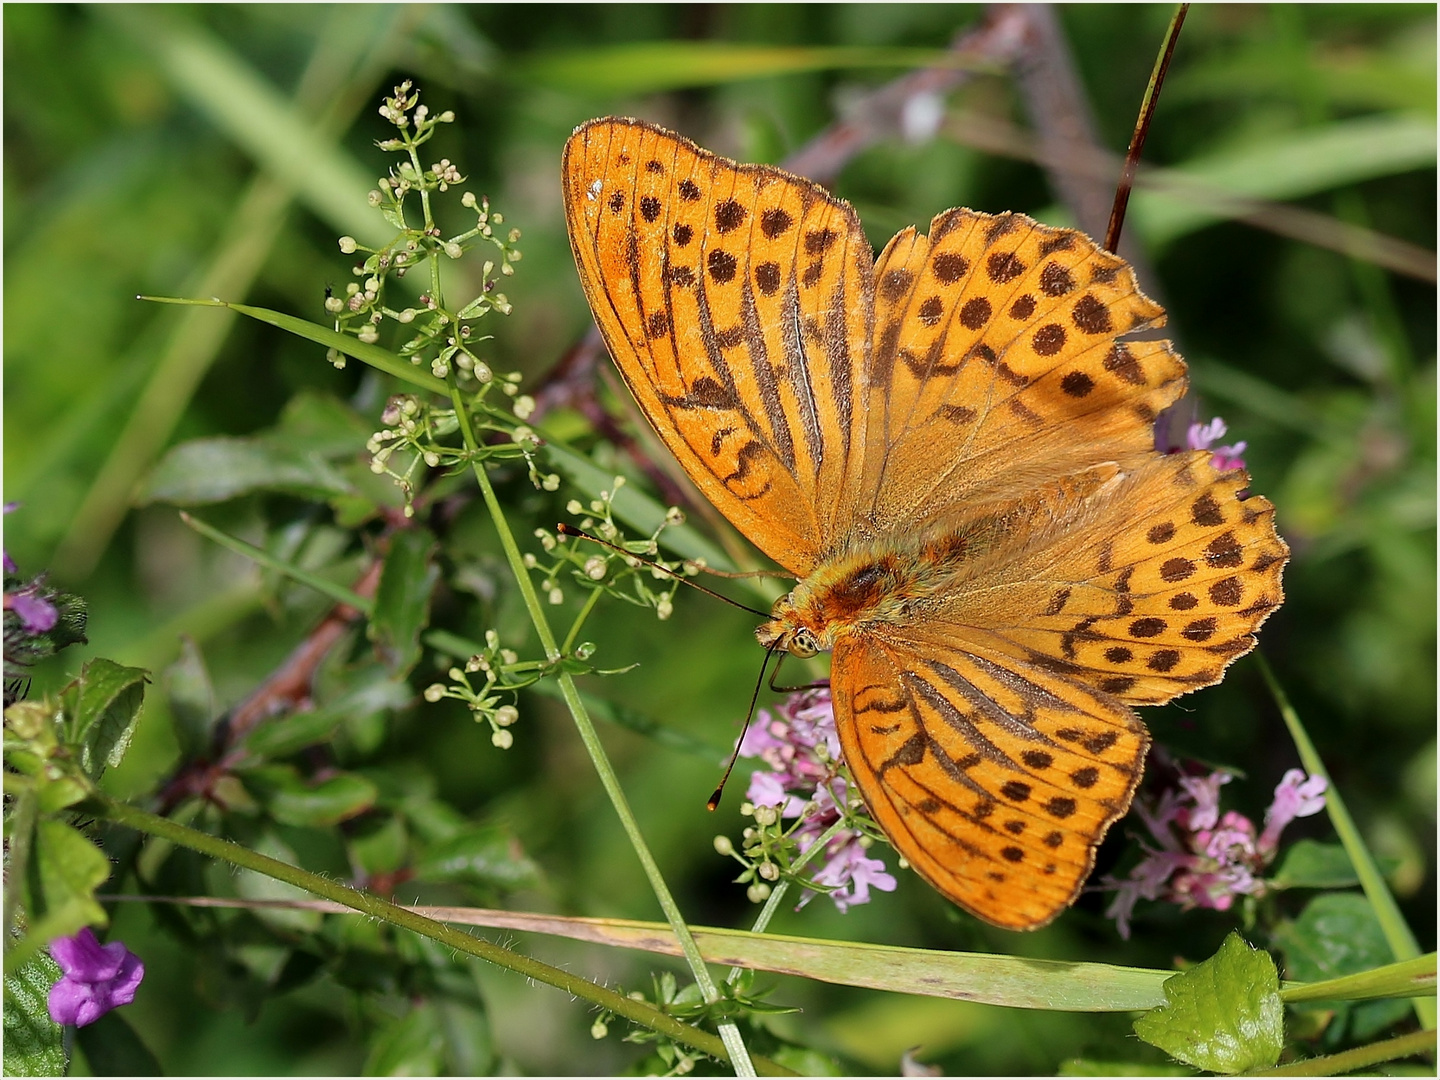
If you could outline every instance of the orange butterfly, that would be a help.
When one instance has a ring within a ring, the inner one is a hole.
[[[1106,829],[1129,808],[1150,739],[1130,705],[1160,703],[1219,680],[1230,661],[1254,647],[1254,631],[1282,599],[1280,576],[1288,554],[1264,497],[1243,498],[1245,472],[1217,473],[1206,450],[1163,455],[1153,449],[1153,419],[1185,392],[1185,365],[1166,341],[1118,342],[1119,335],[1163,324],[1163,311],[1138,290],[1132,269],[1079,232],[1042,226],[1022,215],[950,210],[932,219],[928,238],[906,228],[875,259],[854,210],[811,182],[769,166],[735,164],[667,130],[637,120],[605,118],[580,126],[565,147],[563,181],[568,230],[585,293],[615,362],[647,418],[705,496],[761,550],[800,580],[757,631],[759,641],[804,656],[833,649],[831,684],[843,755],[874,817],[909,864],[953,902],[995,925],[1021,930],[1045,925],[1077,897]]]

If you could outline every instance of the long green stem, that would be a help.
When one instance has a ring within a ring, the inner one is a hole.
[[[1264,655],[1258,649],[1254,655],[1299,753],[1302,763],[1310,774],[1324,777],[1327,781],[1326,810],[1353,866],[1396,960],[1402,961],[1421,956],[1421,950],[1340,795],[1289,699]],[[1417,1015],[1424,1027],[1432,1028],[1436,1025],[1437,1011],[1435,999],[1412,998]]]
[[[1429,1052],[1433,1055],[1436,1045],[1436,1031],[1432,1029],[1412,1033],[1331,1055],[1314,1058],[1288,1065],[1255,1073],[1258,1076],[1336,1076],[1384,1063]]]
[[[792,880],[787,878],[779,883],[771,893],[752,927],[752,933],[760,934],[765,931],[788,891]],[[832,824],[813,845],[800,855],[792,865],[792,873],[798,872],[819,853],[824,850],[845,825],[845,819],[841,818]],[[727,984],[735,982],[746,969],[739,966],[731,967],[726,980]]]
[[[648,847],[570,673],[560,669],[557,681],[581,738],[664,913],[677,938],[705,1002],[718,1002],[721,996],[686,923]],[[502,508],[485,471],[477,459],[472,469],[548,661],[554,662],[562,656]],[[737,1076],[754,1076],[754,1067],[735,1023],[723,1020],[717,1026]],[[452,385],[451,396],[466,449],[475,455],[479,448],[462,395]]]
[[[575,975],[428,918],[387,901],[201,831],[99,794],[84,804],[85,809],[114,822],[226,862],[280,880],[351,909],[407,929],[449,947],[559,989],[718,1058],[728,1059],[728,1051],[721,1039],[677,1020],[650,1005],[597,985]],[[767,1075],[795,1075],[780,1065],[758,1058]]]

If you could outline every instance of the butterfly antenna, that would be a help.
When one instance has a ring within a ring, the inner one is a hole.
[[[562,522],[555,527],[561,535],[584,539],[608,548],[628,558],[632,558],[670,575],[685,584],[723,602],[767,620],[771,617],[769,612],[759,611],[696,583],[683,575],[659,563],[628,551],[619,545],[595,536]]]
[[[1120,177],[1104,243],[1105,250],[1112,253],[1117,251],[1121,232],[1142,149],[1158,102],[1160,91],[1189,8],[1190,3],[1180,3],[1171,20],[1145,94]]]
[[[767,667],[778,646],[778,642],[771,644],[767,649],[760,673],[755,686],[740,737],[737,741],[722,778],[707,802],[707,809],[712,812],[716,810],[721,800],[724,788],[737,761],[744,737],[753,716],[761,687],[764,682]]]

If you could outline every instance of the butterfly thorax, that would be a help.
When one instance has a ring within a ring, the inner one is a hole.
[[[787,595],[774,603],[770,620],[755,630],[759,643],[804,657],[831,650],[847,633],[879,631],[886,624],[902,624],[913,620],[927,601],[953,589],[957,575],[964,575],[965,567],[989,547],[974,527],[938,531],[919,539],[872,541],[823,561]]]

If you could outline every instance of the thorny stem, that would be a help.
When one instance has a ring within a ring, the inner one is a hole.
[[[667,919],[674,932],[705,1001],[714,1004],[721,997],[689,929],[647,845],[570,673],[562,669],[556,673],[562,694],[594,766]],[[500,503],[478,458],[471,467],[547,659],[555,664],[562,655]],[[721,1021],[717,1026],[737,1076],[755,1076],[754,1067],[736,1025],[730,1021]],[[465,446],[473,456],[480,450],[460,390],[452,384],[451,397]]]
[[[119,824],[287,883],[361,913],[407,929],[463,953],[485,960],[534,980],[550,985],[722,1060],[730,1056],[722,1040],[682,1022],[649,1005],[440,922],[425,917],[393,903],[259,853],[232,842],[98,794],[84,804],[86,809]],[[791,1071],[764,1058],[757,1059],[768,1075],[796,1075]]]
[[[1421,955],[1421,950],[1352,818],[1292,704],[1262,652],[1257,649],[1254,655],[1263,677],[1275,700],[1307,772],[1326,778],[1325,806],[1327,813],[1351,861],[1368,900],[1376,914],[1393,955],[1401,962]],[[1432,1027],[1436,1024],[1437,1008],[1434,998],[1416,998],[1411,1001],[1423,1026]]]

